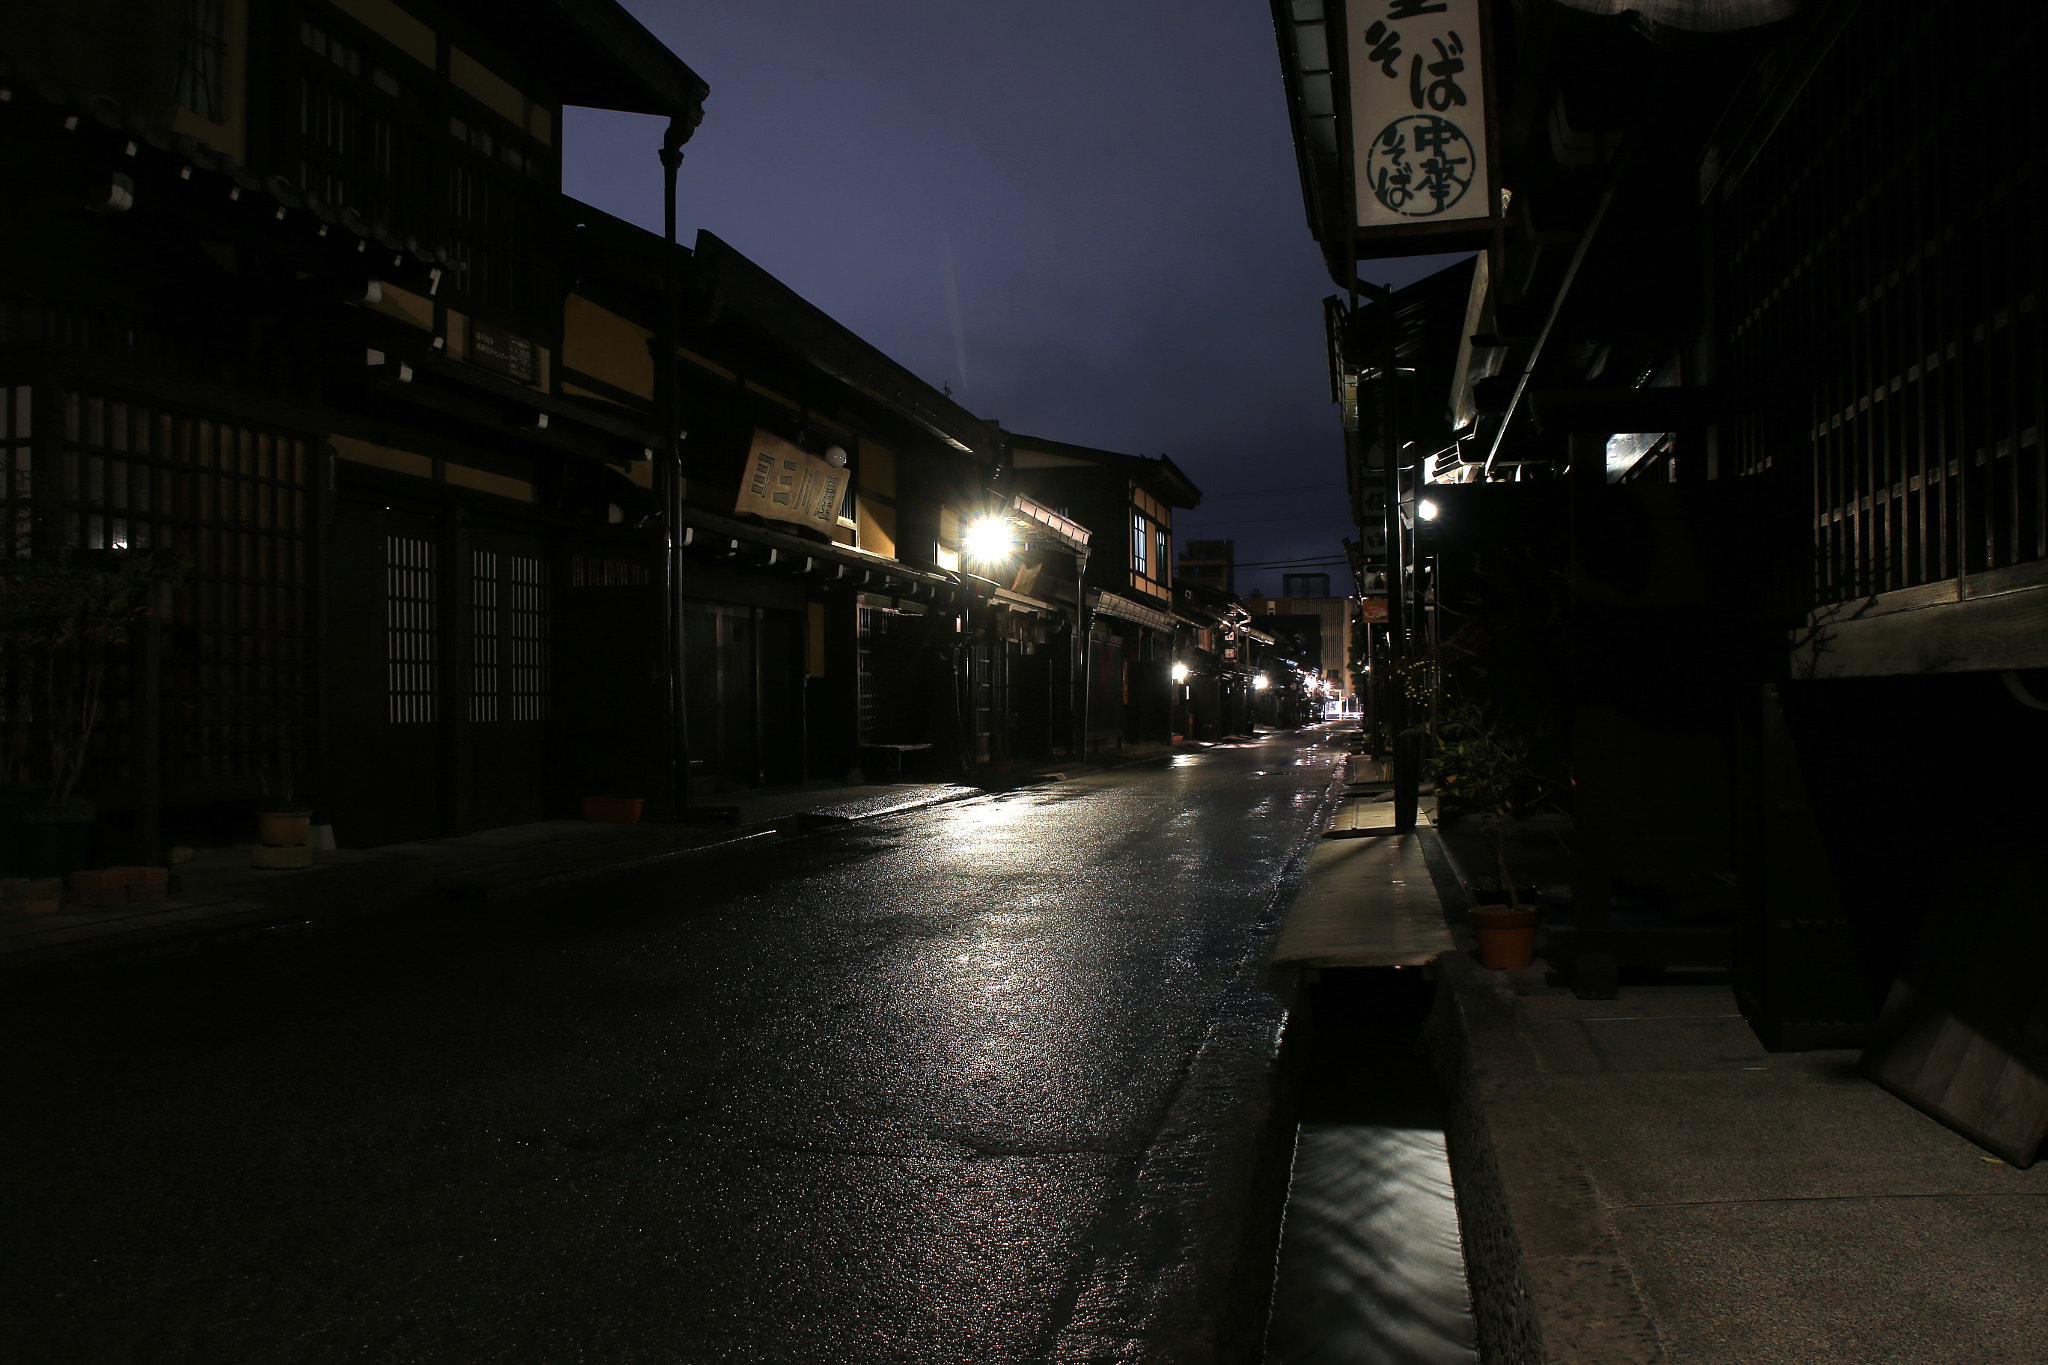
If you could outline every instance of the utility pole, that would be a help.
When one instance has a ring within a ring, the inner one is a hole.
[[[1382,695],[1386,708],[1386,722],[1394,737],[1394,769],[1395,825],[1398,832],[1413,832],[1418,817],[1420,742],[1412,732],[1405,666],[1411,656],[1406,595],[1407,542],[1401,518],[1401,449],[1398,388],[1398,334],[1392,289],[1359,280],[1356,289],[1370,298],[1380,315],[1376,350],[1380,384],[1380,417],[1384,488],[1383,523],[1386,555],[1387,657],[1374,663],[1386,672]]]
[[[664,424],[661,477],[664,536],[664,604],[669,734],[667,761],[672,819],[681,819],[689,804],[689,756],[683,632],[680,607],[682,477],[680,391],[677,376],[679,266],[677,256],[677,178],[683,156],[681,145],[692,130],[680,120],[670,120],[660,152],[664,175],[664,324],[656,376],[663,398],[661,409]]]

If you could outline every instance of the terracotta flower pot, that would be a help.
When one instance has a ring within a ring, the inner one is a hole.
[[[251,866],[269,870],[292,870],[308,868],[313,865],[314,851],[309,843],[286,846],[261,845],[254,849]]]
[[[587,797],[581,799],[582,816],[587,821],[614,823],[635,823],[639,821],[644,803],[643,798],[603,797]]]
[[[168,869],[164,867],[144,866],[131,866],[113,869],[127,876],[127,897],[130,902],[151,902],[163,899],[167,893]]]
[[[258,831],[261,842],[267,846],[284,847],[307,844],[310,831],[310,812],[265,812],[258,815]]]
[[[128,902],[127,878],[124,870],[114,869],[76,870],[69,875],[70,900],[73,904],[100,908],[124,905]]]
[[[1503,905],[1473,907],[1470,918],[1478,937],[1482,961],[1486,968],[1511,970],[1527,967],[1533,958],[1535,929],[1539,916],[1534,909],[1512,910]]]

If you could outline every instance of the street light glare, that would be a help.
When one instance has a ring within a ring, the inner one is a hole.
[[[999,562],[1009,557],[1017,547],[1008,521],[999,516],[987,516],[970,523],[965,529],[963,537],[963,551],[969,559],[982,562]]]
[[[1261,673],[1255,676],[1253,680],[1253,685],[1255,690],[1263,690],[1269,687],[1270,681],[1266,674]]]
[[[1431,500],[1422,500],[1417,506],[1417,514],[1423,521],[1434,520],[1438,514],[1438,506]]]
[[[1189,675],[1189,668],[1185,663],[1177,662],[1171,666],[1171,678],[1176,683],[1182,683],[1186,681]]]

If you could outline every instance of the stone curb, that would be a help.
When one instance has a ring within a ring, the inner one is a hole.
[[[1533,1051],[1517,1023],[1512,993],[1490,972],[1461,952],[1438,960],[1439,988],[1427,1032],[1430,1054],[1449,1104],[1446,1135],[1463,1235],[1480,1357],[1490,1365],[1661,1365],[1666,1359],[1655,1325],[1603,1210],[1584,1153],[1567,1127],[1548,1111]]]

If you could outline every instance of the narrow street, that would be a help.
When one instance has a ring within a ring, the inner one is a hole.
[[[1317,826],[1337,758],[1319,727],[797,840],[768,840],[507,911],[286,933],[35,988],[5,1001],[5,1302],[0,1354],[15,1362],[915,1361],[1234,1358],[1209,1342],[1255,1332],[1270,1261],[1230,1267],[1245,1217],[1271,1218],[1256,1130],[1281,1010],[1260,982],[1267,946]]]

